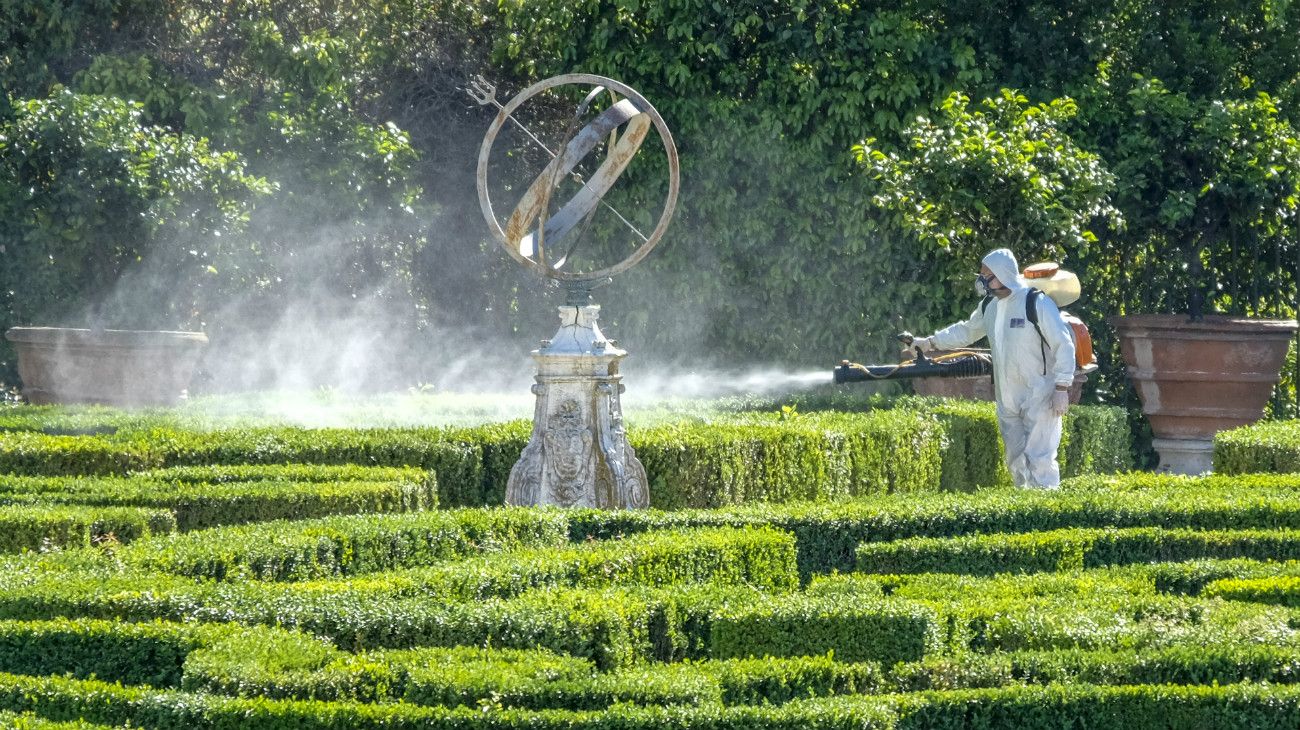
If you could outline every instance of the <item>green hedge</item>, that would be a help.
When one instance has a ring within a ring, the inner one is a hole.
[[[1202,594],[1208,597],[1219,597],[1228,600],[1247,601],[1300,608],[1300,575],[1284,575],[1258,578],[1230,578],[1217,580],[1206,585]]]
[[[823,657],[718,661],[631,667],[600,675],[588,661],[535,650],[520,651],[457,647],[373,652],[354,656],[307,635],[277,629],[185,624],[128,624],[86,621],[0,622],[0,671],[30,675],[61,674],[163,688],[172,687],[245,697],[375,701],[394,700],[426,705],[576,709],[602,709],[619,702],[652,705],[779,704],[811,696],[994,687],[1026,683],[1147,684],[1224,684],[1243,681],[1294,684],[1300,677],[1300,647],[1260,646],[1247,639],[1238,645],[1181,646],[1101,651],[1058,650],[986,655],[929,656],[919,661],[897,663],[886,673],[875,663],[847,664]]]
[[[175,467],[137,473],[131,476],[172,484],[213,484],[275,481],[308,483],[398,481],[415,483],[430,489],[436,489],[436,475],[427,470],[411,467],[377,467],[358,465],[276,464],[270,465],[252,464]]]
[[[751,502],[840,499],[872,493],[934,491],[939,487],[942,429],[935,419],[900,411],[883,411],[864,414],[833,414],[803,417],[774,424],[759,419],[744,423],[715,422],[705,425],[677,423],[630,430],[629,439],[648,472],[652,505],[658,508],[710,507]],[[897,459],[899,453],[908,454],[908,459]]]
[[[302,519],[342,514],[402,512],[432,509],[437,505],[436,487],[429,476],[414,480],[302,482],[266,480],[246,482],[224,482],[216,484],[178,482],[166,483],[147,478],[64,478],[0,477],[0,504],[25,505],[83,505],[101,507],[142,507],[172,511],[178,530],[189,531],[212,527],[282,519]]]
[[[188,594],[180,584],[86,576],[0,593],[0,614],[31,619],[62,615],[128,620],[150,619],[227,621],[297,628],[331,638],[341,648],[356,650],[426,646],[487,646],[503,648],[542,648],[589,659],[602,669],[627,666],[639,661],[720,658],[770,653],[811,654],[832,651],[840,658],[914,657],[935,643],[936,623],[925,608],[904,602],[888,602],[866,607],[820,598],[777,600],[747,586],[696,585],[660,589],[632,588],[585,589],[555,588],[531,591],[514,598],[445,604],[425,597],[377,600],[360,585],[345,593],[282,592],[279,601],[240,592],[235,586],[191,587]],[[821,610],[818,645],[801,644],[796,637],[803,610]],[[861,635],[864,628],[888,628],[885,635]],[[764,637],[751,649],[746,637]]]
[[[194,652],[186,663],[184,688],[193,691],[210,691],[234,696],[328,700],[401,701],[420,705],[579,710],[602,709],[619,702],[659,705],[697,705],[721,702],[720,686],[697,671],[683,671],[676,665],[630,667],[607,674],[597,673],[589,661],[538,650],[509,650],[468,647],[429,648],[356,654],[327,650],[286,634],[279,644],[252,645],[236,638]]]
[[[836,730],[979,728],[1017,730],[1057,730],[1062,727],[1128,730],[1135,728],[1214,728],[1218,730],[1289,730],[1300,724],[1300,687],[1248,683],[1223,686],[1187,687],[1174,685],[1106,687],[1083,685],[1029,686],[871,697],[829,698],[795,701],[780,706],[643,708],[625,704],[597,712],[541,711],[424,707],[402,703],[374,704],[226,698],[213,695],[123,687],[96,681],[65,678],[0,675],[0,707],[15,712],[38,710],[44,717],[81,718],[91,722],[149,727],[158,730],[230,730],[253,727],[269,730],[348,730],[424,728],[514,730],[611,730],[712,728],[716,730],[792,730],[797,727]]]
[[[123,441],[104,436],[81,436],[53,435],[24,431],[0,432],[0,473],[53,476],[102,475],[122,475],[132,472],[163,467],[163,456],[149,444],[138,441]]]
[[[580,586],[594,588],[619,585],[656,587],[702,583],[754,586],[768,591],[787,592],[798,586],[794,539],[789,534],[768,528],[699,528],[684,530],[658,531],[614,541],[605,541],[563,548],[511,552],[405,574],[432,596],[466,600],[515,595],[533,587],[556,586]]]
[[[1163,596],[1065,597],[994,599],[934,603],[937,611],[950,622],[950,639],[955,649],[966,647],[985,652],[1075,648],[1086,649],[1149,648],[1176,646],[1239,646],[1259,643],[1261,637],[1268,637],[1272,644],[1294,646],[1294,615],[1286,608],[1219,600]]]
[[[69,505],[24,505],[6,504],[0,500],[0,552],[17,552],[84,547],[109,542],[128,543],[150,535],[165,534],[177,530],[176,520],[170,511],[163,509]]]
[[[931,407],[944,425],[948,444],[943,452],[942,475],[942,488],[947,491],[973,491],[980,488],[1010,484],[1011,478],[1005,466],[1000,433],[995,410],[990,404],[963,400],[941,400]],[[1068,428],[1062,432],[1068,434]]]
[[[1069,408],[1063,424],[1063,436],[1060,453],[1062,467],[1061,474],[1064,479],[1091,474],[1115,474],[1125,472],[1133,468],[1135,462],[1133,440],[1126,409],[1114,406],[1076,406]]]
[[[809,413],[782,420],[774,413],[732,413],[705,424],[686,418],[630,428],[629,440],[647,468],[653,505],[665,508],[708,507],[759,501],[777,502],[801,499],[837,499],[870,493],[970,489],[1005,481],[991,404],[914,400],[863,413]],[[118,475],[166,466],[310,463],[331,465],[410,466],[437,472],[440,503],[446,506],[500,505],[510,470],[528,440],[530,423],[519,421],[466,428],[352,429],[307,429],[269,426],[189,430],[175,419],[161,416],[105,420],[103,434],[78,436],[55,435],[27,430],[0,431],[0,473],[43,475]],[[1112,442],[1121,431],[1109,408],[1081,409],[1067,420],[1066,473],[1124,468],[1129,463]],[[94,418],[87,418],[85,431],[93,431]]]
[[[649,510],[611,512],[584,509],[570,513],[572,541],[667,528],[704,525],[772,525],[796,535],[800,573],[804,581],[814,574],[854,570],[856,546],[865,541],[885,541],[921,536],[945,537],[977,533],[1028,532],[1068,528],[1167,526],[1213,530],[1285,528],[1300,529],[1300,504],[1295,497],[1300,487],[1300,475],[1255,475],[1236,477],[1170,478],[1137,473],[1107,477],[1083,477],[1068,481],[1061,491],[1050,492],[1010,489],[984,490],[977,494],[923,494],[867,497],[847,503],[770,505],[712,510],[687,510],[672,512]]]
[[[565,525],[561,513],[505,507],[494,511],[462,511],[409,516],[337,518],[306,523],[269,523],[250,529],[226,528],[151,541],[130,547],[122,556],[127,563],[183,575],[218,579],[252,577],[270,580],[296,580],[371,573],[394,568],[435,564],[433,568],[386,574],[370,582],[372,592],[388,578],[406,590],[447,598],[467,599],[514,595],[535,586],[628,584],[663,585],[704,580],[751,583],[779,591],[797,586],[794,539],[788,534],[769,529],[706,528],[646,533],[623,540],[594,542],[577,546],[561,545]],[[436,565],[482,552],[491,554],[477,559]],[[339,590],[347,590],[347,582],[338,582]]]
[[[1213,471],[1218,474],[1279,473],[1300,472],[1300,424],[1294,421],[1269,421],[1219,432],[1214,436],[1213,457]]]
[[[1300,681],[1300,647],[1256,645],[1230,646],[1177,646],[1122,650],[1087,651],[1075,649],[987,654],[965,653],[954,655],[929,657],[918,662],[897,665],[888,674],[884,684],[888,691],[905,692],[982,688],[1026,684],[1159,685],[1163,684],[1204,685],[1261,682],[1295,684]]]
[[[1154,528],[1127,528],[1123,529],[1073,529],[1017,534],[992,534],[945,538],[916,538],[887,542],[861,544],[857,550],[857,570],[869,573],[914,573],[943,572],[987,575],[1010,572],[1066,571],[1098,566],[1208,558],[1300,559],[1300,531],[1283,529],[1265,530],[1209,531]]]
[[[567,522],[560,511],[500,508],[492,510],[458,510],[392,515],[357,515],[219,528],[143,541],[122,554],[123,559],[135,565],[177,574],[218,579],[250,576],[270,580],[296,580],[360,574],[400,567],[426,565],[476,554],[530,546],[559,546],[566,542]]]
[[[236,638],[247,648],[289,640],[306,643],[319,640],[273,628],[210,624],[147,622],[127,622],[87,619],[55,619],[44,621],[22,621],[0,620],[0,672],[30,675],[66,675],[82,678],[166,688],[181,687],[184,664],[192,652],[205,646]]]
[[[110,730],[108,726],[93,724],[81,720],[65,722],[48,720],[32,713],[19,714],[6,711],[0,711],[0,727],[4,727],[10,730]],[[121,727],[125,728],[131,725],[126,725]]]
[[[841,575],[816,577],[806,591],[809,596],[832,595],[865,603],[879,601],[882,594],[931,606],[941,621],[945,644],[956,652],[1042,650],[1058,648],[1121,649],[1197,646],[1247,647],[1258,644],[1265,636],[1270,644],[1300,648],[1292,626],[1297,618],[1289,608],[1162,594],[1158,593],[1152,577],[1168,565],[1083,570],[1065,574],[1005,574],[989,577],[948,574],[886,575],[875,576]],[[1237,567],[1247,574],[1254,570],[1277,570],[1282,565],[1247,561],[1218,561],[1221,565]]]
[[[159,730],[232,730],[254,727],[264,730],[424,730],[441,728],[463,730],[529,730],[674,729],[708,727],[720,730],[755,730],[815,727],[866,730],[892,728],[892,710],[873,701],[847,702],[837,707],[795,702],[784,706],[726,708],[713,703],[698,707],[643,708],[625,703],[600,712],[497,710],[489,704],[481,708],[426,707],[407,703],[366,703],[227,698],[214,695],[116,686],[102,682],[61,678],[0,675],[0,706],[20,711],[36,707],[46,716],[82,717],[105,723],[126,723]]]
[[[831,652],[837,658],[849,662],[874,661],[887,665],[902,661],[913,661],[940,649],[941,635],[938,618],[932,608],[906,601],[846,599],[842,596],[795,596],[782,597],[747,605],[731,605],[715,611],[711,617],[710,655],[714,658],[815,655]]]
[[[346,581],[291,584],[248,582],[204,583],[165,574],[124,571],[118,563],[102,559],[66,565],[57,574],[48,568],[61,562],[50,556],[0,577],[0,617],[35,619],[68,616],[141,621],[151,619],[221,621],[299,627],[331,638],[342,646],[355,649],[424,646],[485,645],[513,648],[541,647],[596,659],[600,667],[624,665],[638,658],[670,658],[687,643],[678,594],[708,593],[750,602],[763,595],[754,586],[784,591],[796,584],[791,537],[772,530],[698,530],[640,536],[612,544],[600,543],[548,551],[537,551]],[[600,590],[552,588],[524,592],[515,598],[491,597],[492,592],[512,596],[544,582],[582,586],[625,584],[688,586],[661,590],[638,588]],[[708,647],[707,636],[692,640],[694,645]],[[710,581],[708,586],[694,591],[689,584]],[[448,598],[483,598],[459,603]]]
[[[164,466],[190,466],[276,464],[358,465],[388,467],[416,467],[436,473],[441,490],[439,503],[449,506],[475,506],[481,504],[482,466],[481,450],[476,446],[446,441],[444,432],[438,429],[302,429],[286,428],[245,428],[203,432],[157,430],[134,434],[131,439],[157,451]]]
[[[1273,730],[1300,725],[1300,688],[1247,684],[1195,687],[1169,685],[1105,687],[1082,685],[1052,685],[924,693],[897,699],[897,730],[938,730],[979,728],[987,730],[1058,730],[1065,727],[1098,730],[1132,730],[1136,728],[1161,728],[1235,730]]]
[[[462,647],[385,651],[351,654],[322,646],[303,636],[285,632],[275,641],[256,644],[234,637],[194,651],[185,663],[184,689],[247,697],[374,701],[397,700],[425,705],[517,707],[535,709],[602,709],[619,702],[648,705],[779,704],[807,697],[866,693],[881,687],[882,673],[879,664],[837,662],[828,657],[773,658],[637,665],[601,674],[586,660],[535,650],[509,650]]]

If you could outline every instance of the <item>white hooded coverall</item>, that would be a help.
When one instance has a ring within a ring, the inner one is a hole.
[[[983,310],[978,306],[968,320],[951,325],[930,337],[931,346],[940,349],[955,349],[966,347],[987,335],[991,352],[998,421],[1005,448],[1005,461],[1015,485],[1054,488],[1061,482],[1056,458],[1061,436],[1062,419],[1052,413],[1051,402],[1055,386],[1071,386],[1075,373],[1075,347],[1071,329],[1063,319],[1056,304],[1044,293],[1035,298],[1042,338],[1026,316],[1026,300],[1030,287],[1021,276],[1014,254],[1009,249],[997,249],[985,256],[982,262],[1012,294],[1004,298],[994,297]]]

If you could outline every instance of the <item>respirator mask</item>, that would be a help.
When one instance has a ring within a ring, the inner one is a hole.
[[[990,284],[995,277],[991,276],[986,277],[982,275],[977,275],[975,283],[975,289],[980,297],[986,297],[992,295],[993,290]]]

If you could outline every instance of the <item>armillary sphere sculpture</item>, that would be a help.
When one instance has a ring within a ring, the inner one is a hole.
[[[645,471],[626,439],[620,397],[624,390],[617,366],[627,354],[604,337],[597,325],[600,307],[590,302],[592,288],[607,283],[642,260],[660,241],[674,214],[679,187],[679,163],[672,137],[662,117],[638,91],[616,80],[590,74],[565,74],[534,84],[503,105],[495,99],[496,88],[478,76],[466,91],[481,104],[499,109],[483,140],[478,160],[477,185],[481,208],[491,233],[515,261],[567,288],[566,304],[559,307],[561,324],[556,334],[531,353],[537,364],[534,425],[531,438],[511,472],[506,493],[507,504],[626,508],[648,507],[649,495]],[[660,136],[668,163],[668,187],[664,208],[654,229],[646,235],[603,199],[641,149],[652,127]],[[488,174],[494,145],[505,124],[512,123],[551,158],[521,196],[504,225],[499,221],[489,193]],[[574,264],[586,222],[600,209],[610,211],[639,243],[623,261],[585,271],[576,270]],[[541,93],[565,87],[589,89],[568,121],[564,136],[554,151],[514,115],[521,106]],[[606,155],[590,178],[581,177],[575,168],[604,143]],[[582,186],[567,201],[555,201],[555,195],[566,178]]]

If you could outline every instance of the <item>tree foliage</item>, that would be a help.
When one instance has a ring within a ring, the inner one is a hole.
[[[1297,252],[1295,127],[1300,106],[1300,4],[1277,0],[1202,0],[1176,8],[1151,0],[1025,0],[990,11],[987,3],[931,0],[672,0],[436,0],[268,2],[264,0],[33,0],[0,2],[0,81],[13,108],[50,98],[59,84],[80,98],[129,100],[142,128],[194,144],[197,157],[232,154],[265,192],[245,204],[246,223],[169,250],[197,251],[215,296],[174,310],[215,330],[273,320],[303,294],[340,313],[367,297],[391,303],[394,327],[414,331],[436,320],[528,342],[554,327],[554,302],[488,241],[474,195],[474,158],[492,112],[472,104],[459,87],[482,72],[508,94],[548,75],[578,71],[610,75],[639,89],[665,117],[681,152],[683,186],[678,216],[658,252],[602,293],[606,329],[649,359],[766,360],[815,367],[843,358],[892,358],[891,332],[937,326],[970,312],[967,282],[985,246],[1014,245],[1023,259],[1055,256],[1080,274],[1103,365],[1098,397],[1123,399],[1124,383],[1103,316],[1126,311],[1187,311],[1190,292],[1203,291],[1204,309],[1263,314],[1293,313]],[[613,195],[633,209],[656,198],[659,169],[630,173]],[[71,309],[56,307],[1,312],[0,327]],[[89,298],[89,281],[60,279],[68,302]],[[153,243],[172,231],[167,223],[144,231]],[[52,272],[35,270],[14,280],[34,283]],[[181,215],[164,205],[149,209],[170,220]],[[871,139],[859,164],[850,148]]]
[[[192,298],[171,301],[176,310],[152,313],[157,319],[142,322],[129,319],[130,314],[113,311],[109,297],[118,278],[148,253],[191,293],[204,289],[218,259],[190,248],[214,237],[238,233],[246,222],[250,200],[271,190],[265,180],[247,173],[243,158],[233,152],[212,150],[206,140],[143,124],[141,105],[113,97],[78,94],[61,89],[46,99],[28,100],[17,105],[10,121],[0,126],[0,250],[6,265],[0,269],[0,289],[6,312],[19,321],[90,323],[101,327],[106,318],[140,327],[190,321],[196,301]],[[166,240],[166,246],[151,246],[153,240]],[[86,297],[68,297],[69,288]]]
[[[970,99],[956,92],[942,104],[942,119],[936,122],[923,117],[903,131],[908,140],[905,153],[888,153],[875,147],[875,138],[854,147],[855,157],[880,188],[871,203],[891,218],[894,225],[944,249],[961,248],[978,255],[997,246],[1059,258],[1067,251],[1083,253],[1098,238],[1091,229],[1095,221],[1116,228],[1123,220],[1109,201],[1116,182],[1098,155],[1080,149],[1060,127],[1078,113],[1075,102],[1067,98],[1032,106],[1023,95],[1004,89],[999,97],[983,100],[980,110],[970,110]]]

